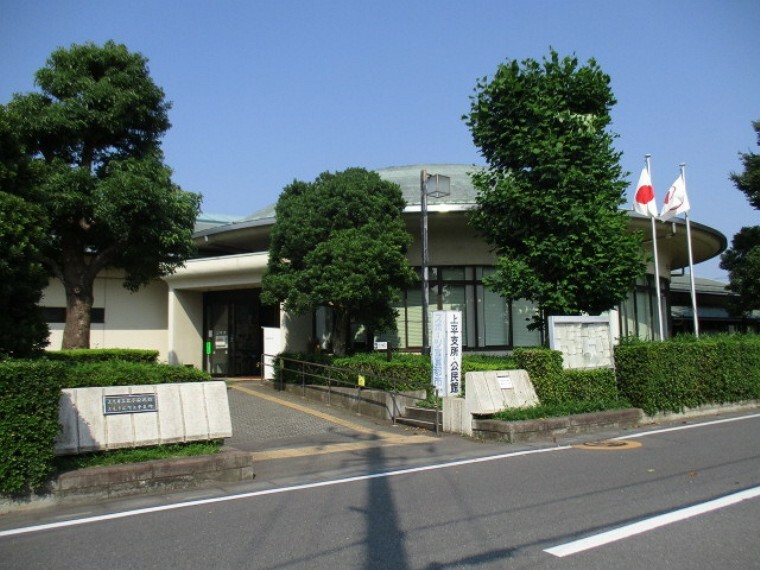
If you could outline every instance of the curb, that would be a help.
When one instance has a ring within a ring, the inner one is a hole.
[[[479,439],[505,441],[510,443],[553,440],[560,436],[575,435],[611,429],[622,429],[636,427],[642,422],[643,412],[637,408],[615,410],[536,420],[507,421],[495,420],[479,420],[473,419],[473,436]]]
[[[217,454],[155,460],[139,463],[87,468],[64,473],[50,482],[44,494],[12,499],[0,499],[0,514],[41,507],[54,506],[95,499],[106,499],[169,491],[185,490],[210,484],[243,482],[254,480],[252,455],[246,452],[226,450]]]

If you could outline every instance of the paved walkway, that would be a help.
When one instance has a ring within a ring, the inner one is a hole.
[[[275,391],[270,383],[259,380],[228,380],[228,393],[233,431],[233,437],[227,440],[224,445],[252,453],[255,461],[326,454],[381,447],[435,442],[438,438],[426,431],[391,425],[389,421],[384,421],[357,415],[340,407],[315,402],[284,391]]]

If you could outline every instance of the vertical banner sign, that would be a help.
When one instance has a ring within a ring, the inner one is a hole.
[[[433,382],[437,394],[442,397],[461,394],[462,381],[461,369],[462,329],[462,311],[433,311],[432,316],[432,342],[431,351]]]

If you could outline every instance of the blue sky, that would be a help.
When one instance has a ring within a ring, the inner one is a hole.
[[[686,162],[692,220],[715,227],[730,239],[742,226],[760,224],[760,216],[728,179],[729,172],[741,170],[738,152],[759,152],[751,122],[760,119],[760,3],[755,0],[588,1],[570,0],[372,1],[352,0],[148,1],[0,0],[0,103],[6,103],[14,93],[34,90],[33,76],[54,49],[88,41],[115,40],[148,57],[152,77],[173,103],[172,125],[163,142],[167,162],[182,188],[204,194],[203,211],[244,216],[275,202],[281,189],[295,179],[312,180],[321,172],[356,166],[371,168],[420,163],[483,163],[461,116],[469,111],[469,98],[478,79],[492,74],[505,59],[543,58],[552,46],[562,55],[574,54],[583,61],[593,57],[610,76],[616,98],[612,126],[630,183],[635,184],[646,153],[652,153],[652,172],[658,203],[678,174],[678,163]],[[697,276],[726,279],[716,260],[696,266]]]

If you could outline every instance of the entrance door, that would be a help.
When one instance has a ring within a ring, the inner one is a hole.
[[[260,289],[246,289],[244,290],[209,292],[204,294],[205,340],[204,369],[214,376],[260,376],[260,362],[262,350],[262,326],[279,326],[279,321],[277,309],[260,305]]]

